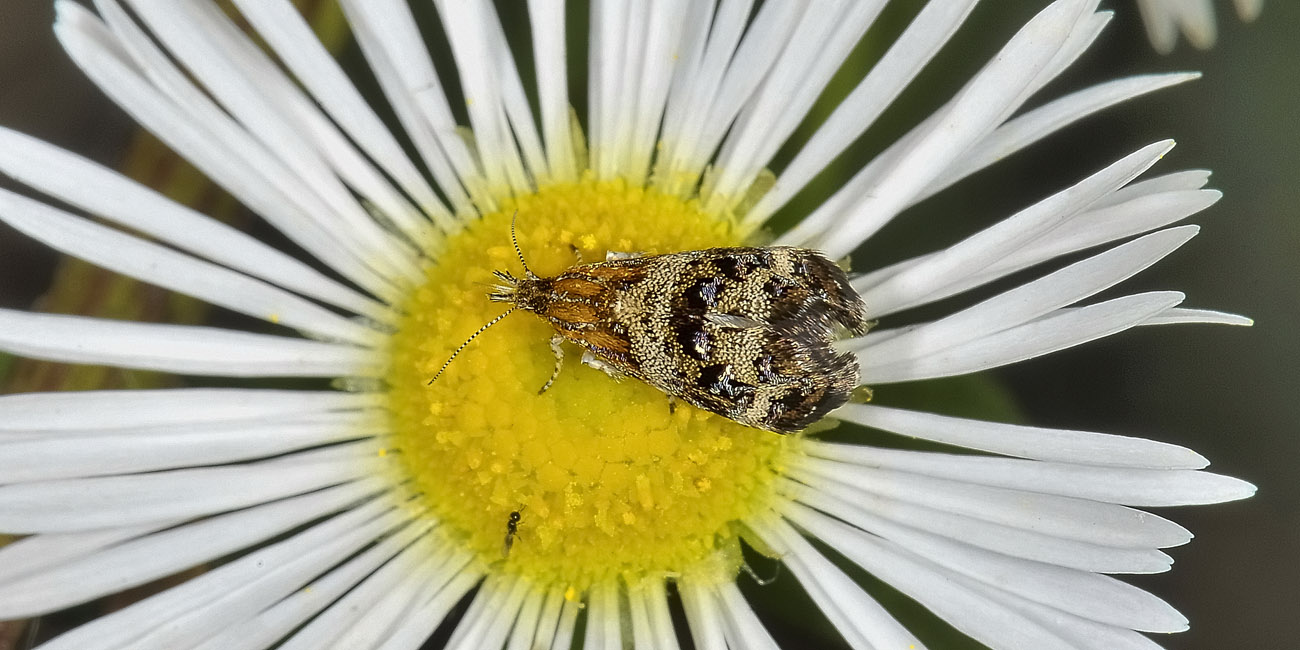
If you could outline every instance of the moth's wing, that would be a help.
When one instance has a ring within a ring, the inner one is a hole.
[[[835,351],[830,344],[838,328],[861,331],[866,320],[860,298],[853,292],[843,271],[816,252],[791,248],[726,248],[704,250],[662,261],[673,266],[673,282],[666,290],[671,308],[665,317],[673,336],[664,348],[672,370],[645,380],[697,406],[751,426],[781,432],[798,431],[844,403],[857,385],[858,368],[855,356]]]
[[[735,316],[729,319],[704,318],[699,323],[699,329],[682,338],[694,348],[682,350],[683,356],[691,356],[693,362],[678,372],[685,382],[678,392],[692,404],[754,427],[785,433],[799,431],[845,403],[858,383],[858,364],[855,355],[836,351],[822,333],[799,329],[777,328],[768,323],[749,321],[747,326],[738,326],[741,321]]]
[[[800,430],[844,403],[857,385],[858,368],[855,355],[835,351],[830,344],[838,328],[859,331],[866,322],[861,303],[840,268],[809,250],[777,248],[734,248],[705,250],[638,260],[649,270],[646,282],[630,287],[623,302],[637,316],[626,320],[634,362],[629,373],[694,405],[754,427],[786,433]]]
[[[687,267],[689,282],[683,286],[679,308],[688,313],[706,312],[739,316],[770,324],[779,329],[819,329],[832,333],[841,328],[859,335],[867,329],[865,306],[841,268],[816,251],[788,247],[714,249],[701,252]]]
[[[774,295],[770,319],[776,327],[796,327],[809,322],[825,323],[833,327],[840,327],[856,334],[865,333],[868,326],[863,300],[852,287],[845,271],[836,264],[815,251],[795,248],[777,248],[773,254],[777,262],[771,269],[772,277],[768,282],[770,293]]]
[[[760,383],[758,402],[766,400],[766,416],[773,430],[789,433],[801,430],[826,416],[831,411],[845,404],[860,383],[857,357],[851,353],[838,351],[824,341],[808,340],[776,331],[770,347],[775,364],[774,373],[782,379]]]

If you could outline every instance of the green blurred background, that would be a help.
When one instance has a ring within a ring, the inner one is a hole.
[[[854,257],[857,268],[870,268],[939,245],[1007,215],[1151,141],[1173,136],[1180,145],[1155,168],[1155,174],[1190,168],[1213,169],[1211,186],[1225,191],[1225,199],[1194,219],[1203,233],[1160,265],[1122,286],[1124,292],[1174,288],[1188,293],[1187,306],[1239,312],[1257,319],[1252,329],[1200,326],[1141,328],[1107,340],[991,373],[981,385],[1005,385],[1025,420],[1039,425],[1091,429],[1150,437],[1195,448],[1213,461],[1213,470],[1251,480],[1261,488],[1256,498],[1242,503],[1159,512],[1190,528],[1198,537],[1190,546],[1173,550],[1175,571],[1131,580],[1171,601],[1192,620],[1192,631],[1156,640],[1168,648],[1291,648],[1300,636],[1300,563],[1291,556],[1300,545],[1300,483],[1295,478],[1300,417],[1300,338],[1292,319],[1300,318],[1300,211],[1295,179],[1300,172],[1300,86],[1296,74],[1300,45],[1290,29],[1300,24],[1300,2],[1271,0],[1256,24],[1240,24],[1227,1],[1219,2],[1219,44],[1209,52],[1195,51],[1184,40],[1171,56],[1159,56],[1150,48],[1132,0],[1106,2],[1118,15],[1090,52],[1030,106],[1091,83],[1136,73],[1200,69],[1203,79],[1136,100],[1089,119],[915,207]],[[118,167],[134,126],[76,71],[59,49],[50,29],[53,7],[39,0],[0,1],[0,122]],[[985,0],[951,46],[845,162],[849,170],[945,98],[1041,5],[1027,0]],[[0,225],[0,307],[28,308],[49,286],[57,258],[49,251]],[[881,43],[914,12],[918,3],[896,0],[882,19]],[[869,61],[875,50],[869,43],[858,55]],[[834,171],[823,180],[828,186],[837,183]]]

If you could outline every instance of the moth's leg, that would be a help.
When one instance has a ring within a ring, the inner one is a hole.
[[[590,367],[602,371],[615,380],[620,380],[624,378],[624,374],[611,364],[595,356],[590,350],[584,351],[581,362]]]
[[[757,585],[762,586],[767,586],[774,582],[780,575],[780,570],[781,566],[780,562],[776,562],[771,576],[767,578],[760,578],[753,568],[749,566],[748,562],[743,562],[741,568],[746,573],[754,580]]]
[[[607,251],[606,256],[606,262],[611,261],[631,259],[635,259],[644,256],[644,253],[640,252],[629,252]]]
[[[667,395],[668,399],[668,406],[670,415],[675,413],[678,403],[676,396],[672,395]]]
[[[563,351],[561,344],[564,340],[562,336],[557,333],[550,338],[550,347],[556,359],[556,363],[552,374],[543,387],[538,392],[539,395],[545,393],[553,384],[560,373],[563,362]]]
[[[573,244],[568,244],[575,257],[577,265],[582,265],[584,262],[581,250],[577,246]]]

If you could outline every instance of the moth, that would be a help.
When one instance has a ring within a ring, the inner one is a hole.
[[[557,361],[554,372],[539,392],[544,393],[558,376],[564,356],[562,344],[568,342],[583,348],[582,362],[616,378],[633,377],[695,406],[749,426],[780,433],[796,433],[845,403],[858,385],[859,367],[854,354],[835,350],[831,344],[841,333],[863,334],[869,327],[863,302],[851,286],[844,270],[815,250],[790,247],[726,247],[653,255],[610,253],[603,262],[577,264],[550,278],[532,273],[515,240],[512,227],[512,240],[524,270],[524,278],[499,270],[489,300],[510,304],[510,309],[481,328],[452,354],[453,359],[474,337],[517,309],[532,312],[555,328],[550,344]]]

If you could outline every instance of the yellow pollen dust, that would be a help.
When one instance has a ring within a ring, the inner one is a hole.
[[[635,379],[616,380],[580,363],[581,348],[566,342],[564,367],[551,389],[538,395],[554,367],[550,325],[529,312],[518,310],[473,340],[431,387],[427,382],[464,339],[509,307],[486,299],[497,269],[524,276],[510,240],[510,221],[516,210],[518,243],[534,273],[551,276],[578,262],[572,247],[577,247],[584,263],[603,261],[607,251],[665,253],[738,244],[732,221],[702,214],[692,202],[614,181],[586,181],[555,185],[518,199],[456,234],[404,306],[405,318],[392,340],[388,385],[394,440],[388,451],[398,460],[448,543],[473,549],[484,563],[546,583],[582,588],[613,577],[674,575],[720,553],[739,567],[736,522],[770,504],[774,476],[797,439],[746,427],[678,401],[674,410],[667,395]],[[507,535],[513,512],[519,515],[507,554]]]

